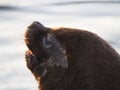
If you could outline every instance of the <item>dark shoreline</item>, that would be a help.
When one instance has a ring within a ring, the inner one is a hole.
[[[99,3],[103,4],[103,3],[107,4],[112,3],[116,4],[120,3],[120,1],[75,1],[71,2],[66,2],[62,3],[62,2],[50,4],[53,5],[65,5],[78,4],[91,4],[89,3],[93,4],[96,3],[94,4],[98,3],[101,4]]]

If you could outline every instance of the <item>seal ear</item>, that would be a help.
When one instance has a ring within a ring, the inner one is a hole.
[[[46,35],[48,36],[43,37],[42,44],[43,42],[43,47],[48,54],[49,56],[49,60],[48,58],[47,64],[50,66],[55,66],[53,65],[61,66],[65,68],[69,67],[68,66],[68,64],[67,57],[65,51],[55,37],[54,35],[53,37],[53,35],[49,33],[49,34]]]

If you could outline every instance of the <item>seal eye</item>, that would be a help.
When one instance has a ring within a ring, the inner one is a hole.
[[[50,38],[48,37],[44,37],[43,40],[43,45],[45,48],[49,48],[52,47],[52,43],[50,42]]]

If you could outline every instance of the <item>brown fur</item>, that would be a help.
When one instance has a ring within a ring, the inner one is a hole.
[[[35,76],[36,80],[37,79],[39,86],[39,90],[120,90],[120,55],[105,41],[95,34],[92,33],[87,31],[77,29],[65,28],[60,28],[56,30],[52,30],[52,28],[46,28],[48,31],[45,33],[49,33],[53,35],[60,44],[62,48],[66,51],[65,55],[67,56],[68,66],[67,68],[63,68],[59,66],[47,67],[47,72],[45,75],[41,76],[41,73],[43,73],[45,69],[41,66],[39,66],[41,60],[36,60],[39,58],[32,53],[28,51],[27,52],[26,56],[27,64],[28,67]],[[38,49],[40,48],[34,47],[32,48],[34,49]],[[45,54],[46,56],[44,57],[49,57]],[[28,60],[29,58],[30,60],[30,61]]]

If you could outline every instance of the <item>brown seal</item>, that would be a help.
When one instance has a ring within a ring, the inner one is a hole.
[[[42,25],[41,23],[37,22],[33,22],[27,29],[25,33],[25,42],[27,46],[30,49],[26,52],[25,59],[26,57],[27,66],[33,74],[38,82],[39,86],[39,90],[120,90],[120,55],[104,40],[95,34],[88,31],[76,29],[68,28],[59,28],[54,30],[53,28],[49,28]]]

